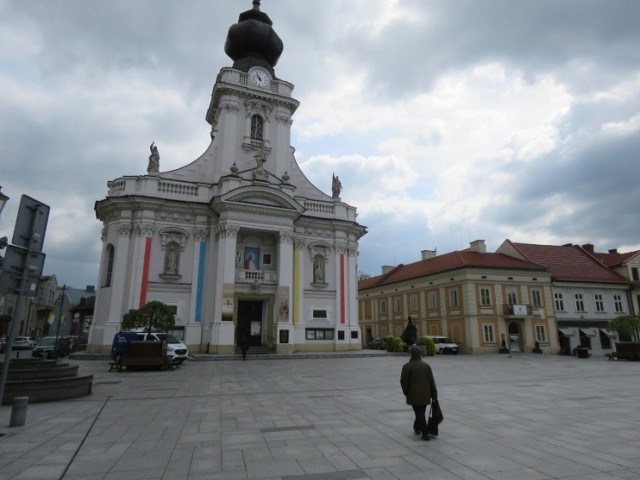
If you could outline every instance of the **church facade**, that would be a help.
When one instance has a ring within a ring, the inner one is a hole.
[[[291,120],[299,104],[292,96],[293,84],[277,77],[274,68],[284,47],[268,16],[260,10],[260,2],[254,0],[252,9],[240,14],[239,21],[230,28],[224,48],[234,65],[219,70],[205,119],[211,126],[211,143],[201,157],[177,170],[161,172],[158,148],[152,143],[147,175],[124,176],[108,182],[107,197],[95,203],[96,217],[103,223],[102,250],[94,319],[89,338],[89,352],[108,352],[125,313],[155,299],[175,309],[176,333],[193,352],[228,354],[234,352],[240,336],[247,335],[251,346],[278,353],[361,349],[362,344],[357,311],[357,243],[367,230],[356,222],[356,208],[341,201],[341,181],[334,175],[331,196],[311,184],[299,167],[290,144]]]

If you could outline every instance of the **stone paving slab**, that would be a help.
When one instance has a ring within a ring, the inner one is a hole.
[[[445,418],[438,437],[426,443],[412,432],[413,413],[400,391],[399,374],[407,356],[355,351],[350,355],[292,355],[278,362],[255,354],[246,361],[230,356],[225,359],[198,358],[168,372],[139,371],[109,372],[105,360],[72,359],[82,374],[94,374],[93,395],[72,400],[29,405],[25,427],[8,427],[12,406],[0,407],[0,480],[108,480],[112,479],[187,480],[358,480],[362,479],[499,480],[640,480],[640,363],[531,354],[428,357],[433,369]]]

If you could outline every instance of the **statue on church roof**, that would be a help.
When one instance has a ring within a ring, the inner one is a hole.
[[[156,147],[153,141],[149,148],[151,153],[149,157],[149,161],[147,170],[148,174],[159,174],[159,163],[160,157],[159,152],[157,146]]]
[[[334,174],[333,173],[332,182],[332,197],[337,200],[340,196],[340,194],[342,189],[342,185],[340,180],[339,177]]]

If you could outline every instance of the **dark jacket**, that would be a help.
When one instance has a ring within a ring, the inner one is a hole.
[[[426,363],[420,359],[413,359],[403,365],[400,382],[403,392],[406,397],[406,403],[410,405],[426,405],[437,399],[437,390],[431,367]]]

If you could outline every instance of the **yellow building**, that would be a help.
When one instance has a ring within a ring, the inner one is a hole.
[[[497,353],[503,345],[513,352],[521,351],[531,352],[537,345],[545,353],[557,353],[559,349],[557,329],[553,311],[552,273],[545,267],[500,253],[487,253],[484,240],[471,242],[470,249],[439,255],[432,251],[422,251],[422,260],[409,264],[383,268],[383,275],[359,281],[359,322],[362,329],[364,345],[374,337],[400,336],[410,316],[415,322],[419,335],[444,335],[460,345],[462,353]]]

